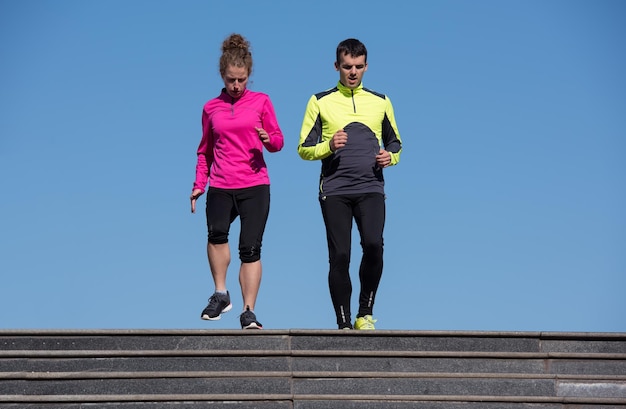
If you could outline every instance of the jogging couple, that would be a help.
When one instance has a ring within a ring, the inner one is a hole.
[[[304,160],[320,160],[319,201],[326,231],[329,255],[329,287],[339,329],[374,330],[373,308],[383,269],[383,234],[385,219],[385,200],[383,170],[399,162],[402,145],[390,100],[386,96],[363,87],[362,79],[368,67],[366,46],[358,40],[350,38],[340,42],[336,51],[335,69],[339,72],[339,80],[335,87],[311,96],[307,103],[299,139],[298,154]],[[232,34],[223,41],[219,67],[224,86],[219,96],[208,101],[202,111],[202,138],[197,150],[196,176],[191,195],[191,211],[195,213],[197,200],[208,186],[206,201],[206,217],[208,233],[207,255],[215,289],[201,315],[204,320],[219,320],[222,313],[232,310],[231,297],[226,285],[227,270],[231,260],[228,236],[231,224],[238,216],[240,220],[239,253],[240,264],[239,279],[243,301],[240,322],[242,329],[262,329],[254,310],[262,276],[261,246],[270,206],[270,182],[263,152],[278,152],[284,147],[284,137],[278,123],[272,102],[267,94],[249,90],[247,86],[252,70],[252,55],[249,42],[240,34]],[[350,305],[352,288],[349,272],[352,224],[354,219],[357,225],[363,252],[359,270],[360,288],[358,310],[353,323]]]

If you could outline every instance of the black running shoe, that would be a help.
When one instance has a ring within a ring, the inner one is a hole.
[[[209,298],[209,302],[206,308],[201,312],[201,318],[205,320],[220,320],[222,312],[229,312],[232,308],[232,306],[228,290],[226,294],[215,293]]]
[[[249,306],[246,306],[246,310],[240,315],[240,321],[242,329],[262,329],[262,324],[256,320],[255,314],[251,311]]]

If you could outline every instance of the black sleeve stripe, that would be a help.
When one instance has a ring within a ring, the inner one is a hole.
[[[396,134],[386,114],[385,113],[384,119],[382,125],[382,133],[383,143],[386,150],[393,153],[398,153],[401,149],[401,143]]]
[[[334,88],[315,94],[316,99],[318,100],[324,97],[325,96],[335,92],[339,90],[337,89],[339,88],[335,87]]]
[[[303,147],[314,146],[318,143],[322,141],[322,125],[321,116],[318,114],[314,124],[303,143],[302,144]]]
[[[383,99],[386,99],[386,95],[379,93],[364,87],[362,90],[377,96]]]

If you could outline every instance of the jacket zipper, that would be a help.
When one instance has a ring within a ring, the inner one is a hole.
[[[353,106],[353,110],[355,114],[356,112],[356,106],[354,98],[354,90],[351,89],[351,95]]]

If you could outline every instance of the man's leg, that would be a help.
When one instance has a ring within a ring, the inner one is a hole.
[[[362,317],[366,315],[372,315],[375,297],[381,278],[383,270],[383,233],[385,221],[385,202],[384,195],[380,194],[365,194],[357,202],[355,209],[355,217],[361,238],[361,245],[363,252],[359,272],[361,286],[359,298],[359,309],[357,317]]]
[[[352,290],[352,286],[349,273],[352,223],[352,205],[349,199],[341,196],[330,196],[320,200],[321,208],[326,230],[329,255],[329,274],[328,279],[331,298],[335,311],[339,328],[351,327],[351,312],[350,305]]]

